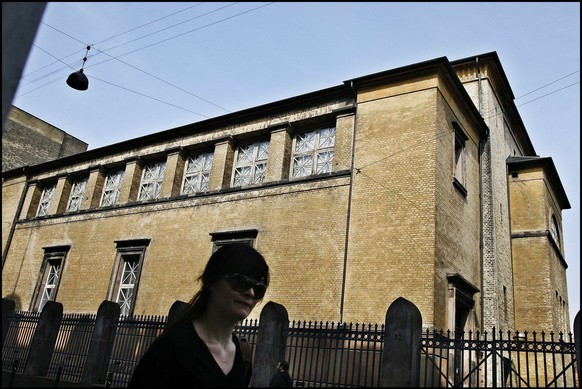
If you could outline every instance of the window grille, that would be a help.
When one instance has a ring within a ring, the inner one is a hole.
[[[189,156],[186,163],[186,168],[184,172],[184,176],[181,193],[184,194],[188,194],[207,191],[208,187],[208,182],[213,160],[213,153],[203,153],[201,154]]]
[[[159,198],[166,164],[165,162],[160,162],[151,164],[145,166],[142,175],[142,179],[140,187],[140,192],[138,197],[138,201],[151,200]]]
[[[101,201],[101,207],[115,205],[118,201],[121,190],[121,186],[123,181],[124,171],[120,169],[119,171],[113,172],[108,173],[106,177],[103,191]]]
[[[269,147],[269,141],[264,141],[237,147],[235,160],[236,161],[234,171],[232,185],[234,187],[242,187],[257,184],[261,184],[264,180],[266,171]]]
[[[39,311],[43,311],[42,310],[47,301],[54,301],[59,283],[62,260],[60,259],[54,259],[49,261],[46,281],[43,288],[42,295],[39,306]]]
[[[64,261],[69,250],[69,246],[59,246],[46,248],[45,251],[40,273],[40,278],[37,284],[34,300],[32,306],[39,311],[43,311],[42,310],[47,301],[56,301],[56,298],[60,282]]]
[[[117,242],[117,257],[109,288],[108,300],[117,302],[120,306],[122,316],[132,316],[138,289],[141,272],[146,249],[149,244],[149,239],[136,239],[138,240],[120,241]]]
[[[87,184],[88,179],[86,177],[77,180],[73,183],[69,200],[67,207],[67,212],[73,212],[78,211],[81,207],[84,196],[86,190]]]
[[[335,137],[335,127],[329,127],[298,134],[294,137],[293,158],[291,177],[296,178],[319,174],[328,173],[332,171],[332,164],[334,155]]]
[[[43,216],[47,215],[51,200],[56,188],[56,184],[55,184],[48,186],[43,189],[37,212],[37,216]]]
[[[132,310],[134,295],[139,269],[139,256],[131,255],[123,256],[123,260],[122,267],[123,265],[121,280],[116,301],[120,306],[121,310],[121,315],[130,315]]]

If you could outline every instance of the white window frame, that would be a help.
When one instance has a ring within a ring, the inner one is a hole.
[[[36,216],[43,216],[47,215],[50,205],[51,201],[56,189],[56,184],[52,184],[44,187],[42,191],[41,196],[37,210]]]
[[[166,165],[165,161],[162,162],[156,162],[145,165],[142,172],[142,177],[138,197],[138,201],[145,201],[159,199]]]
[[[56,301],[59,288],[66,257],[71,246],[60,246],[56,247],[45,248],[45,251],[35,295],[32,305],[34,311],[41,312],[47,301]]]
[[[305,177],[332,172],[334,154],[336,130],[335,126],[330,126],[295,134],[292,147],[293,152],[290,175],[291,179]]]
[[[149,243],[148,239],[141,239],[133,241],[121,241],[117,242],[117,256],[115,265],[113,271],[107,300],[117,302],[120,306],[122,316],[132,316],[135,306],[141,272],[145,256],[146,249]]]
[[[82,205],[88,181],[88,177],[82,177],[75,180],[72,185],[70,194],[66,210],[66,212],[72,212],[79,211]]]
[[[100,207],[111,206],[117,204],[121,191],[122,184],[125,171],[122,169],[118,169],[120,170],[108,172],[105,179],[103,190],[100,202]]]
[[[260,141],[243,145],[237,147],[234,158],[235,162],[234,164],[231,182],[231,187],[243,187],[261,184],[264,180],[266,174],[270,140]]]
[[[206,153],[193,154],[187,157],[182,183],[181,194],[190,194],[208,191],[208,183],[212,166],[214,153],[212,152],[204,152]]]

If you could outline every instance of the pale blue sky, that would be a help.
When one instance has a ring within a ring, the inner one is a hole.
[[[64,3],[48,3],[14,100],[14,105],[86,142],[93,149],[248,108],[342,84],[345,80],[445,56],[451,61],[496,50],[512,88],[520,114],[538,155],[553,159],[572,207],[563,214],[571,322],[580,304],[580,2],[424,3],[353,3],[215,3],[154,2]],[[75,91],[65,84],[67,76],[81,67],[88,43],[92,45],[84,69],[91,83],[87,91]]]

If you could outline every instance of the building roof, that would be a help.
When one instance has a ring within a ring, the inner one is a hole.
[[[531,168],[541,168],[545,171],[552,188],[555,191],[559,204],[562,209],[572,209],[560,179],[556,168],[551,157],[511,156],[507,158],[508,171],[511,175],[512,172],[518,172],[524,169]]]

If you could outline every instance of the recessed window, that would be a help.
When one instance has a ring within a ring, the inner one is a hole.
[[[68,246],[60,246],[58,247],[45,248],[45,251],[40,273],[40,278],[38,282],[34,300],[32,305],[35,310],[41,312],[47,301],[55,301],[60,283],[62,271],[65,259],[70,247]]]
[[[56,184],[52,184],[44,187],[41,196],[36,216],[43,216],[47,215],[50,204],[56,188]]]
[[[184,173],[181,194],[189,194],[207,191],[209,178],[213,160],[213,152],[198,154],[188,156]]]
[[[149,244],[149,239],[142,239],[133,241],[123,241],[117,242],[117,255],[116,264],[112,276],[108,300],[117,302],[120,306],[121,311],[121,315],[129,316],[133,314],[138,287],[144,258],[146,249]]]
[[[124,174],[124,170],[118,170],[116,171],[112,171],[107,173],[104,184],[101,200],[101,207],[109,206],[117,204],[120,195]]]
[[[466,142],[468,138],[459,126],[455,123],[453,123],[454,133],[454,169],[453,176],[456,182],[464,188],[466,187]]]
[[[88,178],[84,176],[83,178],[79,178],[74,181],[73,182],[66,211],[69,212],[74,212],[80,210],[84,197],[87,186]]]
[[[269,152],[269,141],[262,141],[248,144],[237,147],[235,154],[235,162],[231,187],[243,187],[245,186],[260,184],[263,182],[265,177]]]
[[[335,137],[336,130],[334,126],[296,134],[293,140],[293,152],[291,178],[297,178],[326,173],[332,172],[332,164],[334,155]]]
[[[212,238],[213,246],[213,252],[217,250],[222,246],[229,244],[238,243],[244,243],[253,246],[255,241],[258,234],[258,230],[254,229],[247,230],[240,230],[236,231],[220,232],[210,233]]]
[[[557,221],[554,215],[551,216],[550,227],[550,233],[554,240],[559,247],[560,244],[560,235],[558,227]]]
[[[138,201],[153,200],[159,198],[166,164],[165,162],[156,162],[144,166],[142,174],[142,178],[138,197]]]

